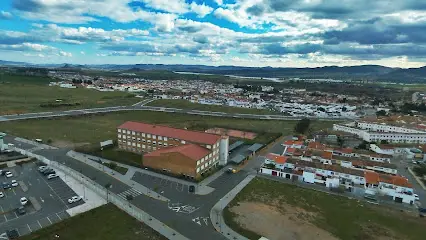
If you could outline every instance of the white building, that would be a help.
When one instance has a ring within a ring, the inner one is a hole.
[[[368,142],[379,142],[385,140],[391,143],[426,143],[426,132],[417,130],[399,127],[388,125],[367,123],[363,123],[353,122],[354,123],[342,124],[333,124],[333,130],[347,132],[356,135],[364,140]]]

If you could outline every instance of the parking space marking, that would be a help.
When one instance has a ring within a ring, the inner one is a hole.
[[[27,224],[29,231],[32,232],[31,228],[30,228],[29,224]]]
[[[62,219],[57,212],[56,214],[61,222]]]
[[[18,216],[15,210],[14,213],[16,217],[17,219],[18,217]]]
[[[62,200],[63,199],[59,197],[59,196],[55,191],[49,184],[46,180],[43,179],[43,180],[54,193],[62,202],[66,207],[68,209],[69,208],[67,204]]]
[[[39,225],[41,229],[42,227],[42,226],[38,220],[37,221]]]
[[[52,222],[49,217],[46,218],[49,220],[50,224],[52,224]]]

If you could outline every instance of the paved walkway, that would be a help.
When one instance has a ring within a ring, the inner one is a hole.
[[[165,201],[169,201],[169,199],[140,184],[134,181],[129,178],[129,175],[123,175],[115,171],[110,169],[102,164],[99,163],[92,160],[88,159],[88,155],[79,153],[72,151],[70,151],[66,154],[70,157],[74,159],[82,162],[99,170],[124,183],[137,190],[145,195],[158,200]],[[124,165],[124,167],[129,167],[126,165]],[[120,166],[122,166],[121,163]]]
[[[226,225],[225,221],[223,217],[223,210],[235,197],[250,181],[256,177],[256,175],[249,175],[234,188],[229,192],[214,205],[210,212],[210,218],[213,224],[215,229],[221,233],[228,239],[233,240],[249,240],[245,237],[236,232]]]

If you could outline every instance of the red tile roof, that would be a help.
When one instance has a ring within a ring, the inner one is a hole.
[[[191,131],[182,129],[173,128],[165,126],[148,124],[144,123],[134,122],[129,121],[117,127],[120,129],[124,129],[139,132],[152,134],[160,136],[164,136],[166,137],[179,139],[196,143],[207,144],[214,144],[222,137],[219,135],[195,131]]]
[[[283,145],[291,145],[289,146],[293,145],[297,146],[298,145],[303,145],[303,141],[296,141],[292,140],[288,140],[284,142]]]
[[[196,161],[204,157],[210,153],[211,153],[211,151],[205,148],[195,144],[186,144],[184,145],[162,148],[152,152],[145,154],[144,157],[159,157],[163,154],[167,153],[171,153],[178,152],[195,161]]]
[[[333,157],[333,156],[332,152],[328,152],[324,151],[322,154],[322,158],[331,160]]]
[[[364,174],[364,178],[365,176],[366,183],[371,184],[378,184],[380,179],[379,176],[379,174],[375,172],[369,171],[365,171]]]
[[[272,153],[268,153],[265,157],[268,159],[273,161],[278,164],[284,164],[289,158],[290,157],[283,156],[276,154]]]

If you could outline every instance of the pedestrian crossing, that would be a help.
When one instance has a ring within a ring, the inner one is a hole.
[[[127,200],[127,196],[130,195],[133,197],[135,197],[143,194],[139,191],[133,188],[131,188],[127,190],[118,194],[119,197],[124,199]]]

